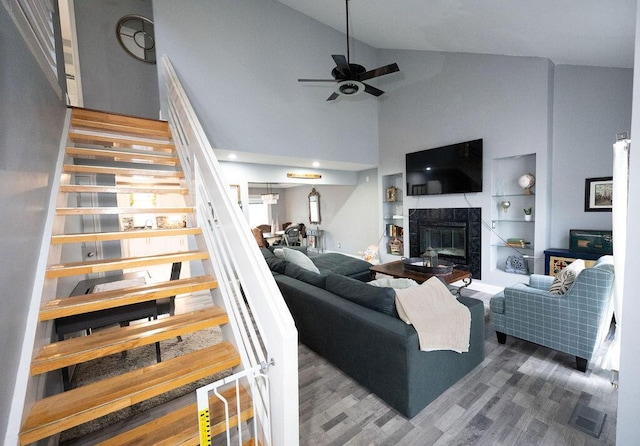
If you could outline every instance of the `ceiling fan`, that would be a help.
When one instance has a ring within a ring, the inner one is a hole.
[[[363,82],[370,79],[399,71],[399,67],[396,63],[390,64],[367,71],[364,66],[350,62],[349,23],[349,9],[348,4],[349,0],[345,0],[346,14],[347,55],[331,55],[337,66],[331,72],[333,79],[298,79],[299,82],[335,82],[334,92],[327,98],[327,101],[332,101],[336,99],[341,95],[350,96],[358,94],[363,91],[377,97],[382,95],[385,92]]]

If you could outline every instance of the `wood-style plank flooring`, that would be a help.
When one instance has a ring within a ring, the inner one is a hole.
[[[483,363],[434,401],[413,419],[408,420],[389,407],[374,395],[302,344],[299,347],[300,445],[318,446],[323,445],[405,445],[409,446],[444,445],[554,445],[615,445],[617,392],[610,383],[610,373],[599,366],[603,350],[585,374],[576,370],[574,357],[509,337],[505,345],[498,344],[489,320],[485,333],[486,358]],[[595,438],[567,424],[578,401],[607,415],[600,438]],[[74,442],[68,445],[89,445],[110,434],[108,430]],[[134,418],[126,421],[127,426],[119,425],[120,429],[138,424],[141,420]],[[162,414],[172,409],[170,404],[156,409]],[[149,413],[138,418],[148,419]],[[465,290],[465,296],[475,292]]]
[[[489,320],[485,332],[485,345],[486,357],[483,363],[430,404],[410,421],[387,406],[378,398],[303,345],[299,347],[300,445],[444,445],[553,445],[614,445],[617,403],[617,391],[610,383],[610,372],[599,367],[604,348],[586,374],[575,370],[575,357],[508,336],[506,345],[499,345]],[[595,438],[567,424],[578,401],[607,415],[600,438]],[[465,290],[464,295],[474,294]]]

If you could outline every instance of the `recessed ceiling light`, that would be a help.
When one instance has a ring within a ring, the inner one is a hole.
[[[233,160],[237,159],[237,155],[232,153],[228,155],[228,159],[232,159]]]
[[[429,171],[431,170],[431,167],[426,167],[426,170]]]
[[[312,164],[312,166],[316,168],[320,166],[320,163],[318,161],[314,161]]]

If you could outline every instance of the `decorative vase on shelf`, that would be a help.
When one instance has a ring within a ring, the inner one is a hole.
[[[532,208],[530,207],[528,208],[523,209],[524,215],[524,220],[527,221],[532,221]]]

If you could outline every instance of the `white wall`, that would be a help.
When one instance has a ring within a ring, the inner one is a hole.
[[[492,159],[516,155],[536,153],[536,218],[543,222],[547,219],[546,187],[548,178],[547,163],[550,148],[549,91],[552,87],[548,59],[534,58],[409,51],[381,51],[381,57],[386,60],[396,60],[403,71],[403,79],[384,86],[390,94],[381,104],[379,115],[380,175],[392,174],[405,171],[405,153],[476,139],[483,138],[484,174],[482,193],[411,197],[404,199],[405,227],[409,208],[481,207],[483,219],[487,221],[491,219]],[[490,260],[489,231],[483,227],[482,262],[482,280],[495,284],[509,284],[519,279],[513,275],[504,275]],[[536,225],[536,252],[540,255],[546,246],[544,225]],[[408,253],[408,231],[405,231],[405,246]],[[540,272],[544,264],[539,260],[536,265]]]
[[[2,230],[0,234],[0,283],[5,289],[0,295],[0,338],[2,357],[0,370],[0,439],[5,439],[13,395],[16,387],[17,374],[26,328],[26,324],[43,233],[48,201],[53,180],[52,174],[57,158],[65,111],[64,105],[55,93],[18,32],[4,7],[0,6],[0,57],[4,62],[0,71],[0,90],[3,96],[0,104],[0,206],[2,221]],[[14,435],[2,444],[15,444],[17,440],[16,434],[20,420],[20,413],[14,413],[13,424],[9,429]]]
[[[611,212],[584,212],[585,178],[607,177],[612,175],[612,145],[615,141],[616,133],[630,131],[633,76],[633,70],[629,69],[561,65],[555,67],[554,102],[553,119],[554,123],[553,142],[551,223],[550,228],[550,248],[569,248],[569,229],[597,229],[612,230]]]
[[[309,157],[320,160],[332,160],[377,165],[377,101],[367,94],[349,100],[325,101],[332,91],[329,83],[305,84],[296,82],[298,78],[330,78],[331,69],[335,66],[330,54],[345,54],[346,40],[343,34],[273,0],[238,0],[190,1],[153,0],[158,52],[169,56],[214,147],[221,149],[286,156]],[[375,52],[372,48],[354,41],[352,59],[372,69],[376,65]]]
[[[640,374],[640,323],[640,302],[637,291],[637,277],[640,277],[640,264],[637,260],[637,254],[640,250],[640,234],[635,228],[635,224],[640,218],[640,207],[636,205],[640,192],[640,158],[636,152],[640,146],[632,144],[630,155],[628,227],[625,270],[623,315],[623,326],[621,336],[621,360],[619,382],[619,390],[617,420],[616,443],[620,445],[634,445],[639,443],[640,436],[638,428],[638,407],[640,407],[640,382],[638,378]],[[631,136],[640,134],[640,70],[633,73],[634,84],[632,106]],[[640,9],[636,15],[635,65],[640,67]]]

